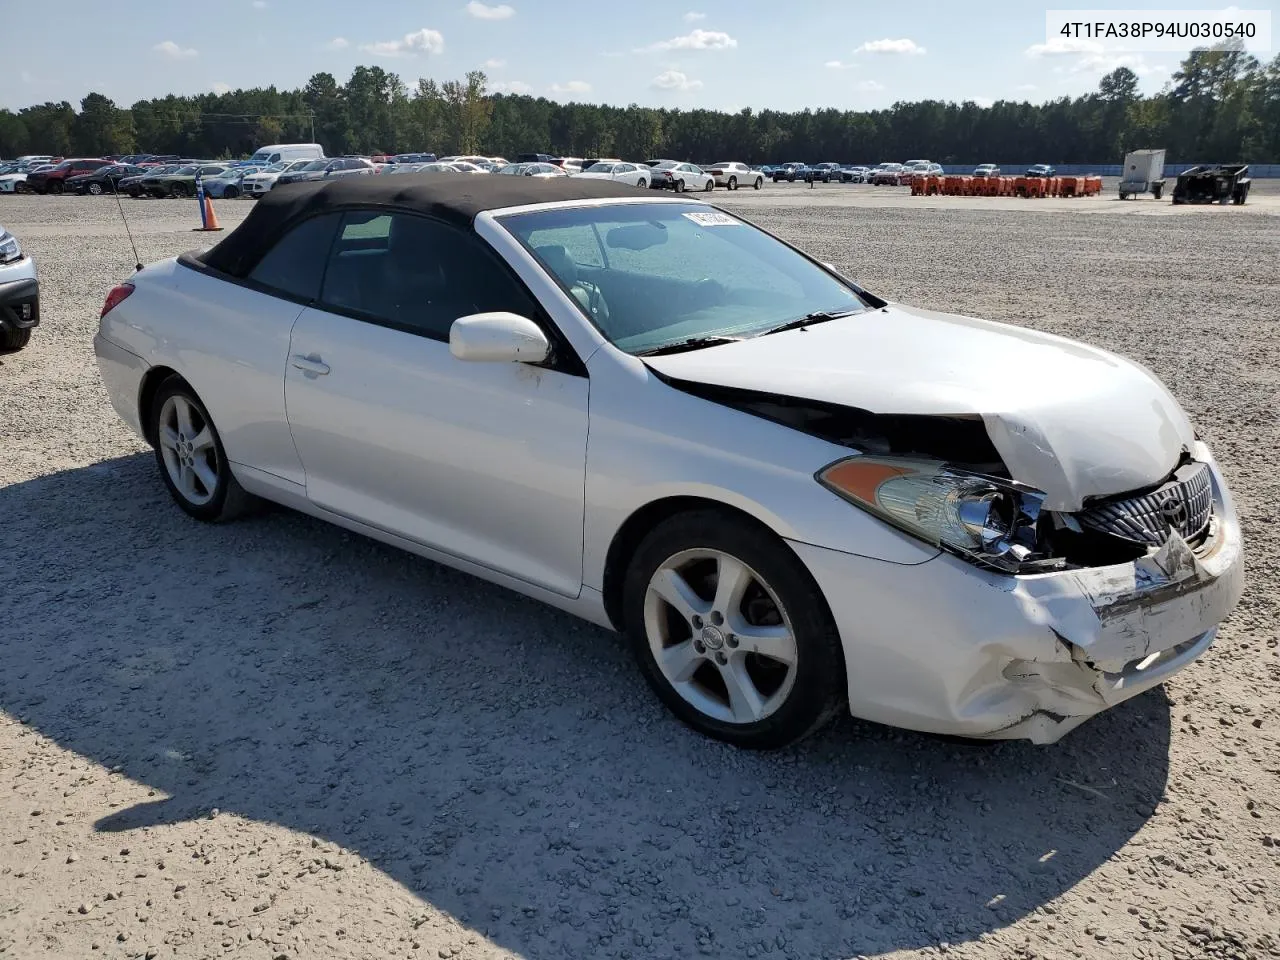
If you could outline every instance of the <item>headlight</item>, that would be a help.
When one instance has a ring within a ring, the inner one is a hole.
[[[13,262],[21,258],[22,254],[20,246],[16,238],[6,231],[0,231],[0,263],[8,263]]]
[[[1022,564],[1035,556],[1037,536],[1036,525],[1045,494],[1016,482],[968,472],[937,461],[900,458],[857,456],[831,463],[815,476],[821,484],[844,499],[928,543],[1005,572],[1016,572]]]

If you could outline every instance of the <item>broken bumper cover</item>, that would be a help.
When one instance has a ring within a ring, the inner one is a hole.
[[[1209,463],[1213,476],[1214,522],[1208,543],[1196,554],[1176,534],[1161,550],[1135,563],[1016,577],[987,572],[948,554],[915,566],[896,565],[795,541],[790,544],[815,577],[829,602],[844,644],[851,714],[864,719],[922,731],[973,737],[1052,743],[1092,716],[1161,683],[1199,657],[1213,643],[1219,623],[1236,607],[1243,585],[1241,533],[1230,494],[1208,450],[1198,443],[1194,458]]]

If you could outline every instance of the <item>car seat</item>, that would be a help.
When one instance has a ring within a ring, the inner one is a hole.
[[[609,328],[610,312],[602,293],[597,285],[579,277],[576,266],[565,247],[560,245],[546,245],[532,248],[534,253],[551,272],[555,275],[604,333],[612,338]]]

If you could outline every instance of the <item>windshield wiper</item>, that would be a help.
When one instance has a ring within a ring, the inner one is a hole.
[[[654,356],[677,353],[722,344],[741,341],[742,337],[716,336],[699,336],[671,343],[638,353],[637,356]]]
[[[843,311],[816,311],[786,322],[762,332],[759,336],[783,332],[806,327],[814,324],[842,318],[857,312],[853,310]]]

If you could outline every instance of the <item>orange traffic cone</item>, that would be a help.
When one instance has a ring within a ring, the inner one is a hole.
[[[217,232],[223,229],[218,222],[211,199],[203,189],[203,185],[198,179],[197,184],[197,197],[200,205],[201,227],[194,228],[194,232]]]

